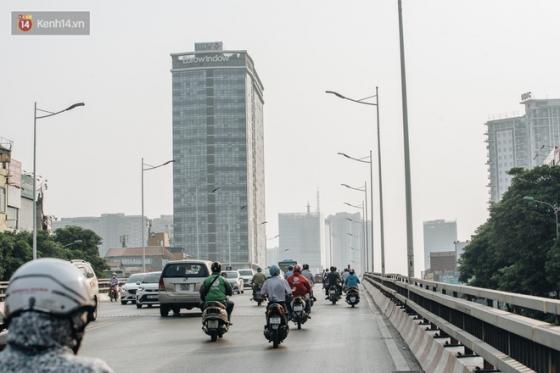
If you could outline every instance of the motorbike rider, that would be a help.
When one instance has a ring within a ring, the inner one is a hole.
[[[300,265],[296,265],[293,271],[293,275],[288,278],[287,280],[292,290],[292,296],[300,296],[304,298],[306,306],[306,312],[309,314],[311,310],[310,302],[311,290],[311,286],[307,279],[302,274]]]
[[[291,318],[291,297],[292,291],[287,281],[279,276],[280,274],[280,270],[278,266],[272,265],[270,268],[271,277],[265,281],[261,289],[261,294],[267,296],[269,301],[269,305],[273,303],[281,304],[288,313],[288,317]]]
[[[28,262],[16,270],[11,279],[6,293],[5,310],[6,322],[9,326],[6,348],[0,354],[0,372],[65,372],[112,373],[112,369],[103,360],[75,356],[79,349],[86,326],[91,319],[96,306],[94,295],[92,290],[83,274],[71,263],[60,259],[44,258]]]
[[[328,291],[330,287],[335,286],[339,295],[341,292],[341,277],[334,266],[330,266],[330,271],[327,275],[326,288],[326,299],[328,299]]]
[[[262,270],[259,266],[257,269],[257,273],[255,274],[254,275],[251,281],[251,282],[253,289],[253,298],[258,290],[259,292],[267,278],[263,272],[262,274]]]
[[[284,278],[286,279],[290,277],[293,273],[293,271],[294,267],[291,265],[289,266],[288,267],[288,271],[284,274]]]
[[[350,273],[349,270],[348,266],[347,268],[344,268],[344,269],[341,276],[342,278],[343,290],[346,291],[346,280]]]
[[[347,291],[352,288],[357,288],[360,283],[360,281],[358,277],[355,273],[355,272],[354,268],[350,269],[349,274],[344,281],[345,286],[347,290]]]
[[[112,273],[111,283],[110,286],[110,290],[115,292],[115,299],[118,294],[119,278],[118,280],[117,275],[116,273]]]
[[[309,269],[309,265],[307,264],[303,264],[303,267],[302,274],[308,281],[312,288],[311,293],[311,299],[312,297],[313,301],[316,301],[316,299],[313,294],[313,287],[315,283],[313,274],[311,272]]]
[[[231,315],[235,304],[227,298],[233,295],[233,289],[231,285],[221,274],[221,264],[217,261],[212,263],[211,268],[212,274],[203,282],[199,291],[201,299],[203,303],[203,309],[210,302],[220,302],[226,307],[226,311],[228,315],[228,320],[231,326]]]

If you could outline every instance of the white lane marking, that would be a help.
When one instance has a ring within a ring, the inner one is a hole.
[[[374,315],[374,318],[382,336],[385,344],[391,356],[393,362],[397,371],[410,371],[411,369],[401,351],[394,340],[385,323],[384,317],[377,310],[375,306],[371,302],[371,297],[366,287],[366,298],[369,307],[371,311]]]

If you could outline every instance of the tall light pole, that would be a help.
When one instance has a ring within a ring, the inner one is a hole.
[[[536,200],[534,197],[530,196],[524,196],[523,199],[530,202],[535,202],[535,203],[544,205],[552,209],[553,212],[555,217],[556,236],[556,240],[558,243],[560,236],[560,232],[559,217],[560,207],[556,202],[554,203],[549,203],[544,201]]]
[[[376,106],[376,116],[377,148],[379,193],[380,233],[381,259],[381,268],[383,275],[385,272],[384,227],[383,192],[382,169],[381,152],[380,129],[380,113],[379,88],[380,87],[376,86],[376,92],[374,96],[366,97],[362,99],[355,99],[347,97],[335,91],[326,91],[326,93],[332,94],[339,98],[361,104],[366,105]],[[371,203],[371,216],[372,214],[371,229],[373,231],[373,187],[372,156],[370,150],[370,173]],[[373,265],[373,234],[372,232],[372,270],[374,270]],[[375,102],[366,101],[371,98],[375,98]],[[348,158],[357,159],[347,156]]]
[[[407,95],[405,60],[402,12],[402,0],[398,0],[399,39],[400,43],[401,80],[402,100],[403,124],[404,155],[405,169],[405,184],[406,206],[406,221],[407,243],[407,262],[409,282],[414,276],[414,257],[412,215],[411,186],[410,158],[409,143],[408,120]]]
[[[175,162],[175,160],[170,160],[156,166],[148,164],[144,162],[144,158],[142,156],[141,161],[141,222],[142,226],[141,232],[143,255],[143,261],[142,259],[143,267],[143,271],[146,272],[146,251],[145,232],[145,228],[144,203],[144,172],[156,169],[171,163]]]
[[[365,221],[364,219],[365,233],[365,271],[367,272],[369,265],[369,241],[367,223],[368,218],[368,214],[367,205],[368,205],[367,198],[367,193],[368,189],[367,186],[367,182],[364,182],[364,186],[362,190],[362,188],[356,188],[351,186],[347,184],[341,184],[341,186],[357,191],[364,192],[364,213]],[[371,220],[373,223],[373,211],[371,211],[372,218]],[[373,256],[373,243],[372,246],[372,251],[371,255]],[[373,239],[373,231],[372,233],[372,241]],[[372,262],[373,265],[373,258]]]
[[[366,239],[367,235],[367,219],[361,219],[363,220],[362,231],[364,234],[364,239],[363,243],[364,249],[362,253],[362,259],[361,257],[362,265],[362,272],[367,272],[367,260],[365,260],[367,249],[367,243]],[[368,204],[363,201],[362,201],[361,205],[356,205],[346,202],[344,202],[345,205],[358,209],[362,209],[362,216],[365,216],[365,206]],[[355,188],[350,187],[354,190]]]
[[[83,102],[76,103],[66,108],[56,112],[53,112],[38,108],[37,106],[37,102],[34,102],[34,116],[33,139],[33,247],[32,251],[33,259],[37,259],[37,195],[36,191],[37,187],[36,182],[37,177],[36,172],[36,159],[37,129],[37,120],[57,115],[64,112],[69,111],[77,107],[86,106]],[[46,114],[37,116],[38,111]]]
[[[374,225],[373,202],[373,163],[372,152],[370,149],[369,156],[364,157],[360,158],[353,157],[345,153],[339,152],[338,154],[348,159],[364,163],[369,164],[370,172],[370,203],[371,219],[370,223],[371,227],[371,265],[372,271],[375,271],[374,266]],[[383,220],[382,203],[380,203],[381,210],[380,213],[381,245],[381,250],[382,268],[384,268],[384,249],[383,226]],[[380,186],[380,200],[382,200],[382,187],[380,182],[379,188]],[[380,153],[377,154],[380,160]],[[367,159],[369,158],[369,162]]]

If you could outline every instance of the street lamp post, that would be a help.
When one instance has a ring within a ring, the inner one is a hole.
[[[556,203],[549,203],[544,201],[536,200],[534,197],[530,196],[524,196],[523,199],[527,201],[533,202],[544,205],[552,209],[553,212],[555,217],[556,233],[556,242],[558,242],[560,237],[560,231],[559,218],[560,206]]]
[[[144,172],[156,169],[171,163],[175,162],[175,160],[170,160],[163,163],[155,166],[148,164],[144,162],[144,158],[142,156],[141,161],[141,222],[142,226],[141,232],[143,255],[143,260],[142,258],[143,267],[143,271],[146,272],[146,254],[145,231],[145,226],[144,205]]]
[[[362,266],[361,264],[362,270],[363,273],[367,272],[367,258],[366,260],[367,254],[367,219],[362,219],[363,244],[364,249],[361,254],[362,258],[361,257]],[[362,216],[365,216],[365,208],[367,204],[366,202],[362,201],[361,206],[348,203],[349,202],[344,202],[345,205],[358,209],[362,209]],[[355,188],[349,187],[352,189],[357,189]]]
[[[402,103],[403,121],[404,160],[405,164],[405,185],[406,207],[407,248],[407,262],[409,282],[414,276],[414,256],[413,237],[412,214],[411,187],[410,157],[409,144],[408,121],[407,94],[405,59],[402,13],[402,0],[398,0],[399,41],[400,45],[401,78]]]
[[[36,182],[36,153],[37,135],[37,120],[57,115],[64,112],[69,111],[77,107],[86,106],[83,102],[76,103],[62,110],[55,112],[48,111],[37,107],[37,102],[34,102],[34,116],[33,139],[33,246],[32,250],[33,260],[37,259],[37,200],[36,202],[37,195],[36,191],[37,187]],[[37,116],[38,111],[46,114]]]
[[[379,91],[379,87],[376,85],[376,92],[374,96],[366,97],[360,100],[349,98],[337,92],[331,91],[326,91],[326,92],[334,95],[339,98],[365,105],[376,106],[376,116],[377,148],[379,192],[380,236],[381,256],[381,265],[382,273],[385,274],[385,267],[384,222],[383,199],[383,191],[382,170],[381,153],[380,130],[380,112]],[[370,173],[371,203],[371,212],[372,218],[371,222],[372,240],[372,270],[374,270],[373,265],[373,195],[373,173],[372,152],[370,150]],[[342,153],[345,157],[364,162],[363,159],[358,159],[350,157]],[[375,102],[365,101],[372,98],[375,98]]]
[[[358,158],[353,157],[345,153],[339,152],[338,154],[346,158],[363,163],[369,164],[370,168],[370,209],[371,219],[370,223],[371,229],[371,268],[374,272],[374,230],[373,197],[373,163],[372,152],[370,149],[369,156]],[[382,254],[381,252],[382,264],[382,269],[384,266],[384,249],[383,226],[383,219],[382,204],[381,202],[380,216],[381,242]],[[382,200],[382,189],[381,182],[379,186],[380,190],[380,200]],[[380,162],[380,153],[378,153],[378,158]],[[367,159],[369,158],[369,162]]]
[[[353,187],[347,184],[341,184],[341,186],[357,191],[364,192],[364,201],[365,201],[363,205],[364,209],[363,208],[364,218],[365,246],[365,256],[364,254],[365,263],[364,268],[367,273],[369,265],[369,242],[367,222],[368,218],[368,214],[367,205],[368,205],[367,198],[367,182],[364,182],[364,186],[363,189]],[[371,252],[372,260],[373,265],[373,230],[372,233],[372,254]],[[371,211],[372,219],[371,218],[372,227],[373,229],[373,211]]]

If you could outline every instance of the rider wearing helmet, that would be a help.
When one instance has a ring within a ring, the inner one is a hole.
[[[299,296],[304,298],[306,305],[306,312],[310,313],[311,308],[310,303],[311,290],[311,286],[307,279],[301,274],[301,266],[297,265],[294,267],[293,274],[287,280],[292,290],[292,296]]]
[[[233,295],[233,290],[231,285],[221,274],[221,264],[218,262],[213,262],[211,266],[212,273],[203,283],[199,291],[200,295],[205,307],[208,302],[219,302],[225,305],[229,320],[231,325],[231,316],[234,306],[233,302],[229,301],[227,297]]]
[[[279,303],[287,310],[289,315],[291,314],[291,308],[290,303],[292,291],[287,281],[279,276],[280,274],[280,270],[278,266],[272,265],[270,268],[271,277],[265,281],[263,285],[261,290],[261,294],[266,295],[269,301],[269,305],[273,303]]]
[[[358,277],[355,273],[355,271],[352,267],[352,269],[350,269],[349,274],[344,281],[345,281],[344,284],[346,288],[346,289],[357,288],[360,281]]]
[[[251,281],[252,286],[253,290],[253,296],[255,296],[256,292],[259,291],[266,280],[266,277],[263,272],[262,274],[262,270],[259,266],[257,269],[257,273],[255,274],[254,275]]]
[[[284,278],[286,279],[290,277],[293,273],[293,269],[295,268],[291,265],[289,265],[287,269],[289,270],[284,274]]]
[[[333,286],[336,286],[338,293],[339,294],[340,294],[341,288],[341,278],[340,274],[336,271],[336,267],[332,266],[330,268],[330,272],[327,273],[326,280],[326,284],[325,288],[327,297],[326,299],[328,299],[328,289]]]
[[[92,290],[83,274],[71,263],[60,259],[44,258],[29,262],[18,268],[11,278],[6,294],[5,310],[6,322],[9,327],[7,346],[0,354],[0,372],[112,372],[111,368],[102,360],[75,356],[79,350],[85,328],[91,318],[96,306]]]
[[[303,267],[302,274],[308,281],[312,288],[313,288],[315,282],[314,277],[310,270],[309,269],[309,265],[307,264],[303,264]],[[316,299],[313,294],[313,290],[311,290],[311,296],[314,301],[316,301]]]

